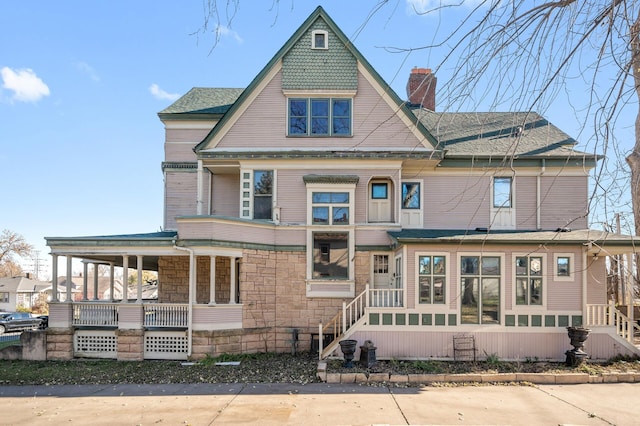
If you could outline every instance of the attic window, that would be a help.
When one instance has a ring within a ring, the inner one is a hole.
[[[312,32],[312,49],[328,49],[328,35],[327,31],[317,30]]]

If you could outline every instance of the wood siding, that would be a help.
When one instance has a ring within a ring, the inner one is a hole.
[[[537,177],[533,176],[517,176],[515,180],[515,195],[514,206],[516,210],[516,228],[526,230],[537,230],[537,199],[536,195],[537,189]]]
[[[220,241],[240,242],[262,244],[295,245],[306,245],[306,232],[303,228],[281,227],[277,227],[273,225],[249,225],[245,222],[240,221],[236,222],[232,221],[212,219],[181,219],[178,226],[178,230],[181,238],[188,239],[210,239]]]
[[[187,172],[165,172],[165,198],[164,202],[165,214],[165,219],[164,230],[177,229],[176,216],[187,215],[196,215],[196,196],[197,174],[194,170]]]
[[[395,114],[396,109],[390,107],[364,77],[359,72],[357,93],[353,100],[353,137],[287,137],[287,102],[281,86],[282,74],[278,72],[229,130],[223,139],[218,143],[217,148],[250,148],[259,149],[265,147],[271,148],[308,149],[327,148],[325,149],[381,148],[388,149],[391,140],[394,148],[415,149],[420,143],[409,127]]]
[[[167,129],[165,136],[165,161],[175,162],[188,161],[196,161],[196,156],[192,149],[203,140],[210,130],[204,129]]]
[[[545,328],[533,331],[523,331],[519,329],[507,330],[495,328],[491,330],[464,330],[475,337],[478,359],[485,359],[490,355],[497,355],[502,361],[524,361],[531,359],[554,361],[565,361],[565,351],[572,348],[565,328]],[[349,338],[362,342],[369,340],[375,343],[377,359],[453,359],[453,337],[463,331],[409,330],[374,330],[370,327],[352,334]],[[609,333],[593,330],[585,344],[585,349],[592,360],[605,360],[620,354],[632,355],[631,351],[619,345]],[[356,354],[356,360],[359,355],[359,350]]]
[[[455,176],[447,175],[445,170],[436,175],[430,174],[414,177],[424,179],[423,195],[424,199],[424,227],[430,229],[474,229],[478,227],[488,227],[490,223],[490,178],[485,176]],[[403,180],[408,178],[403,172]]]
[[[587,215],[588,189],[588,176],[577,176],[573,177],[569,176],[556,177],[550,176],[543,176],[541,179],[541,225],[542,229],[548,229],[552,230],[561,227],[567,227],[575,229],[584,229],[588,227],[586,213]]]
[[[240,178],[239,174],[223,174],[219,175],[213,174],[212,179],[211,198],[212,202],[210,214],[215,215],[234,217],[239,217],[240,189]]]

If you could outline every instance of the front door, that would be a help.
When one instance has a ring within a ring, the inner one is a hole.
[[[403,283],[402,270],[403,272],[402,256],[398,254],[395,258],[394,285],[393,302],[393,306],[403,306]]]
[[[389,271],[389,255],[383,254],[377,254],[373,256],[373,289],[389,289],[392,283],[391,283]]]

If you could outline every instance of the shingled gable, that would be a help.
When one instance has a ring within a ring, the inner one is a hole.
[[[320,5],[305,21],[258,74],[204,139],[194,147],[194,152],[201,153],[216,146],[221,136],[232,126],[234,121],[251,102],[263,87],[266,81],[271,79],[279,69],[281,61],[301,40],[310,29],[320,21],[332,35],[335,35],[346,51],[352,55],[356,62],[353,66],[353,70],[357,75],[357,70],[363,71],[368,80],[382,93],[385,100],[397,115],[412,131],[430,153],[429,157],[440,157],[440,155],[432,152],[437,145],[437,141],[397,95],[388,85],[328,15]],[[346,89],[344,81],[339,83],[340,88]],[[292,76],[286,77],[292,82]]]

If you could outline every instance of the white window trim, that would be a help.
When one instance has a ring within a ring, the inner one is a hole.
[[[328,32],[324,30],[313,30],[311,36],[311,49],[320,50],[328,50],[328,42],[329,44],[328,36]],[[322,34],[324,35],[325,45],[324,47],[317,47],[315,43],[316,43],[316,35],[318,34]]]
[[[450,303],[452,296],[451,286],[450,285],[452,277],[451,272],[451,268],[450,253],[446,252],[424,251],[415,252],[415,267],[414,276],[415,290],[414,301],[416,309],[421,311],[437,313],[454,313],[450,308]],[[440,256],[445,257],[445,300],[443,304],[427,303],[421,304],[419,301],[420,294],[419,273],[419,260],[420,256]]]
[[[310,183],[306,185],[307,193],[307,218],[306,245],[307,249],[306,286],[306,297],[355,297],[355,228],[354,224],[355,204],[355,194],[356,184],[328,184]],[[348,279],[313,279],[313,234],[316,232],[323,232],[348,233],[348,239],[349,258],[348,262]],[[349,224],[339,225],[313,225],[312,218],[312,207],[313,209],[312,196],[313,192],[345,192],[349,193]],[[319,292],[311,290],[314,284],[330,284],[332,283],[344,285],[349,284],[350,290],[346,292],[342,291],[325,291]]]
[[[254,216],[254,175],[255,171],[272,171],[273,175],[272,198],[272,216],[270,221],[279,222],[279,210],[276,203],[277,197],[277,171],[274,169],[265,168],[257,167],[259,168],[245,169],[240,169],[240,190],[239,213],[239,218],[242,219],[253,220]],[[249,194],[249,198],[244,198],[244,192],[248,190]],[[245,180],[244,176],[245,172],[249,174],[249,178]],[[244,188],[244,183],[249,182],[249,188]],[[248,201],[248,207],[244,207],[244,201]],[[248,209],[248,216],[244,216],[244,211]]]
[[[314,138],[316,137],[321,138],[331,137],[344,138],[353,137],[354,111],[354,100],[355,92],[349,92],[345,94],[331,93],[320,93],[316,94],[302,91],[300,95],[295,92],[283,92],[286,96],[285,100],[286,104],[286,131],[285,133],[287,137]],[[329,99],[329,134],[312,134],[310,125],[311,119],[311,100]],[[290,134],[290,112],[289,101],[292,99],[305,99],[307,102],[307,132],[303,134]],[[350,130],[350,134],[336,134],[332,132],[333,114],[333,100],[349,100],[351,105],[349,121]]]
[[[553,270],[553,275],[554,281],[571,281],[571,282],[575,281],[574,273],[575,271],[575,257],[573,253],[554,253],[553,258],[554,256],[553,266],[552,264]],[[559,276],[557,273],[557,262],[559,257],[565,257],[569,258],[569,276]]]
[[[547,254],[543,253],[526,253],[513,253],[511,262],[512,268],[511,286],[512,288],[512,312],[523,313],[526,311],[535,311],[546,310],[548,293],[548,284],[549,268],[552,266],[547,263]],[[517,279],[516,270],[516,257],[541,257],[543,262],[541,275],[542,283],[542,288],[543,296],[541,305],[536,305],[528,304],[520,305],[516,304],[516,277]]]
[[[505,176],[497,175],[491,177],[490,186],[490,221],[491,219],[490,228],[496,230],[503,230],[516,229],[516,176]],[[511,178],[511,207],[494,207],[494,193],[495,179],[498,178]],[[497,218],[502,218],[507,217],[509,221],[503,222]]]
[[[504,252],[477,251],[477,252],[457,252],[456,278],[457,294],[459,295],[457,303],[458,324],[461,326],[480,326],[501,327],[505,327],[505,316],[507,311],[506,306],[506,289],[507,281],[505,258],[506,257]],[[498,324],[462,324],[462,305],[461,280],[462,276],[461,271],[461,258],[466,256],[489,257],[500,257],[500,284],[499,288],[500,294],[500,312]],[[511,306],[515,307],[515,303]],[[526,305],[518,305],[522,307]]]

